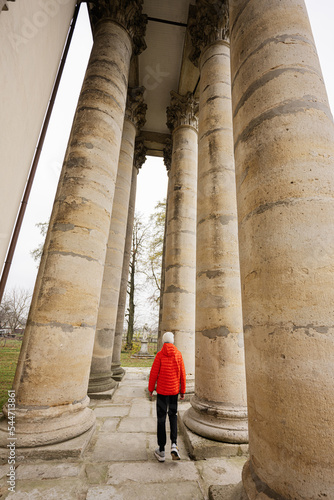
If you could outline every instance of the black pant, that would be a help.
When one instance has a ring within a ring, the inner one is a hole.
[[[165,427],[167,411],[168,409],[168,413],[170,425],[170,435],[171,443],[177,443],[177,414],[178,394],[174,395],[163,395],[157,394],[157,432],[158,444],[161,452],[164,450],[166,443],[166,427]]]

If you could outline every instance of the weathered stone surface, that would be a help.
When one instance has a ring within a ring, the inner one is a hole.
[[[89,484],[101,484],[101,483],[105,484],[107,477],[108,470],[108,466],[103,464],[95,464],[97,463],[91,464],[90,463],[86,465],[85,469],[87,477]]]
[[[219,38],[202,45],[200,61],[200,78],[197,211],[196,295],[196,313],[195,396],[192,400],[192,408],[184,416],[185,422],[190,429],[202,436],[218,441],[234,443],[244,443],[248,441],[246,396],[240,278],[238,246],[238,234],[233,145],[230,75],[230,51],[227,42]]]
[[[191,458],[195,460],[202,460],[215,457],[229,457],[242,456],[247,457],[248,453],[248,444],[234,444],[205,438],[189,429],[186,425],[187,421],[184,417],[186,413],[182,413],[179,417],[179,427],[185,440],[187,450]]]
[[[176,462],[171,460],[168,462],[166,461],[163,465],[163,472],[161,469],[162,464],[156,461],[137,464],[135,468],[130,464],[126,463],[122,464],[114,464],[108,467],[108,479],[107,484],[118,485],[132,481],[141,485],[143,483],[156,483],[158,477],[161,482],[194,481],[194,482],[199,481],[200,477],[194,462]]]
[[[128,96],[119,157],[119,158],[108,240],[106,254],[95,338],[88,391],[89,394],[103,392],[116,386],[116,382],[112,377],[111,368],[119,297],[122,273],[128,214],[133,166],[134,150],[136,133],[137,111],[142,115],[141,103]]]
[[[137,417],[129,418],[123,418],[121,423],[119,427],[119,432],[150,432],[154,433],[157,429],[157,425],[156,418],[152,417],[141,417]]]
[[[125,314],[128,281],[129,267],[132,244],[132,237],[134,220],[137,183],[138,167],[135,166],[139,164],[137,144],[135,144],[134,161],[134,165],[132,171],[131,187],[128,211],[126,232],[122,270],[116,322],[114,345],[112,359],[112,366],[113,376],[115,380],[123,379],[124,371],[122,373],[121,362],[121,353],[123,329]]]
[[[109,461],[134,461],[147,460],[146,441],[145,434],[141,433],[129,432],[131,433],[122,433],[107,435],[102,435],[98,437],[96,444],[92,453],[92,459],[98,462]]]
[[[86,500],[110,500],[111,497],[114,500],[146,500],[150,498],[181,498],[185,500],[203,500],[203,494],[198,484],[190,481],[184,481],[180,482],[164,483],[142,484],[135,490],[129,486],[124,485],[119,487],[109,486],[103,486],[91,488],[88,491]],[[161,468],[163,468],[164,464],[160,464]]]
[[[67,458],[79,458],[84,454],[95,432],[95,424],[92,428],[83,434],[67,441],[50,445],[34,447],[32,448],[16,448],[16,457],[18,462],[24,462],[27,460],[55,460]],[[6,449],[0,451],[0,459],[8,460],[8,454]]]
[[[129,413],[129,417],[141,418],[142,417],[148,417],[152,416],[152,406],[150,401],[140,401],[136,400],[131,406],[130,412]]]
[[[95,423],[92,411],[86,407],[86,396],[106,249],[123,124],[129,67],[132,51],[131,42],[125,30],[115,23],[107,22],[99,25],[95,33],[93,47],[78,104],[59,184],[35,289],[14,384],[16,394],[17,446],[38,446],[70,439],[87,430]],[[0,434],[0,440],[3,445],[7,438],[5,429]]]
[[[101,432],[109,433],[116,432],[118,424],[119,424],[120,420],[119,418],[107,418],[103,423],[102,427],[101,428]]]
[[[333,161],[334,155],[334,127],[304,1],[299,0],[274,2],[259,1],[255,2],[230,2],[231,30],[231,57],[236,173],[238,205],[241,279],[244,322],[251,460],[244,472],[243,481],[249,498],[255,497],[260,487],[262,499],[278,497],[311,499],[320,498],[334,498],[333,452],[334,432],[333,350],[334,300],[333,277],[334,235],[333,231],[334,193]]]
[[[126,404],[128,405],[110,405],[96,408],[94,411],[96,418],[115,417],[122,417],[128,415],[128,414],[130,410],[130,405]]]
[[[187,392],[193,392],[194,386],[195,314],[195,290],[196,230],[196,194],[197,172],[197,120],[198,104],[193,95],[180,96],[174,92],[171,99],[171,104],[167,109],[167,123],[171,130],[173,144],[171,166],[169,174],[166,231],[166,239],[164,261],[164,286],[161,328],[164,331],[173,331],[176,347],[181,351],[185,365],[187,380]]]
[[[247,500],[244,494],[242,483],[236,485],[233,484],[221,486],[215,485],[210,486],[209,491],[209,500]]]
[[[67,463],[55,464],[51,463],[49,464],[41,464],[29,465],[21,464],[17,467],[16,472],[16,477],[18,480],[33,479],[51,479],[67,477],[75,477],[80,475],[83,469],[83,466],[78,464],[65,464]]]

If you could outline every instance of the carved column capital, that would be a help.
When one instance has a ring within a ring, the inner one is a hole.
[[[137,137],[135,142],[134,159],[134,165],[137,169],[139,172],[139,170],[145,162],[146,158],[147,149],[144,144],[144,138],[142,137]]]
[[[229,42],[229,13],[228,0],[196,0],[195,15],[189,21],[189,31],[192,39],[193,49],[189,57],[195,66],[198,66],[199,57],[203,49],[215,41],[222,40]]]
[[[172,140],[173,139],[169,138],[166,140],[165,147],[163,150],[163,153],[164,163],[166,167],[167,172],[169,172],[171,167],[172,153]]]
[[[198,113],[199,105],[193,94],[190,92],[183,96],[176,93],[177,92],[171,91],[171,103],[169,107],[167,107],[167,124],[168,128],[172,131],[177,127],[181,125],[188,125],[193,127],[197,129],[198,123]]]
[[[126,108],[125,114],[125,118],[132,122],[138,130],[143,127],[146,122],[146,114],[147,106],[144,102],[143,95],[146,87],[136,87],[134,88],[129,88],[128,90]]]
[[[94,29],[98,22],[109,19],[121,25],[129,34],[132,40],[133,48],[133,54],[138,55],[147,48],[144,37],[146,32],[147,16],[142,13],[143,0],[92,0],[88,2],[88,6],[91,19]]]

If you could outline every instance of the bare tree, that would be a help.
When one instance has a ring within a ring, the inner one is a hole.
[[[151,215],[149,220],[150,224],[150,233],[145,263],[146,270],[145,271],[147,284],[151,285],[152,293],[149,299],[154,305],[158,305],[160,299],[161,285],[161,272],[163,248],[165,226],[166,206],[166,202],[165,198],[162,202],[158,202],[155,207],[155,211]]]
[[[28,315],[31,298],[31,293],[29,290],[21,288],[14,288],[5,294],[0,305],[0,328],[5,330],[12,334],[19,328],[24,328]]]
[[[129,274],[128,287],[127,291],[128,295],[128,308],[126,316],[128,325],[127,332],[127,339],[125,349],[127,350],[131,350],[133,345],[133,340],[135,320],[135,310],[136,306],[135,299],[136,291],[138,291],[138,283],[136,279],[139,273],[143,272],[140,265],[142,262],[143,255],[145,251],[145,242],[147,238],[149,230],[148,225],[144,224],[142,216],[136,213],[134,221],[131,255],[130,259]]]
[[[35,226],[39,228],[41,236],[43,237],[43,240],[38,247],[31,251],[30,253],[33,258],[37,263],[37,267],[39,265],[41,257],[43,252],[44,244],[45,239],[49,224],[49,220],[48,222],[43,222],[35,224]]]

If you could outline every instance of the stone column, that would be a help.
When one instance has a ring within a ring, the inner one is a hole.
[[[278,2],[258,1],[230,1],[233,117],[239,224],[241,277],[244,322],[250,441],[250,459],[245,466],[243,480],[247,499],[272,498],[313,500],[321,498],[334,498],[334,425],[334,342],[334,198],[334,127],[304,0],[283,0]]]
[[[119,296],[123,263],[125,242],[132,175],[136,131],[143,126],[145,122],[146,105],[143,100],[144,86],[134,89],[129,89],[120,151],[119,161],[107,248],[95,338],[88,390],[88,395],[109,391],[117,384],[112,377],[111,367]]]
[[[166,198],[165,219],[164,237],[161,270],[160,296],[159,307],[159,317],[158,330],[157,347],[157,351],[161,350],[163,343],[162,344],[163,328],[162,320],[163,310],[163,300],[165,284],[165,264],[166,244],[167,222],[168,203],[170,183],[169,180],[169,174],[171,165],[172,151],[172,140],[167,138],[165,146],[163,150],[164,159],[164,163],[166,167],[168,179],[167,194]]]
[[[13,387],[16,393],[16,447],[39,446],[63,441],[84,433],[95,423],[93,413],[88,407],[87,387],[92,354],[107,241],[124,116],[130,58],[133,51],[132,39],[138,39],[138,28],[144,29],[144,23],[137,27],[141,16],[138,2],[132,2],[134,10],[115,23],[109,11],[99,10],[100,20],[95,26],[93,47],[78,104],[56,197],[18,364]],[[8,444],[7,421],[1,424],[0,442],[2,447]],[[7,415],[6,404],[3,411]]]
[[[138,138],[135,143],[134,160],[132,170],[131,190],[128,210],[127,225],[125,243],[120,289],[118,304],[116,323],[114,344],[112,358],[112,363],[111,367],[113,380],[121,381],[125,373],[124,369],[121,366],[121,355],[122,341],[125,313],[128,281],[133,229],[135,210],[135,206],[137,183],[137,177],[139,170],[146,159],[146,148],[142,139]]]
[[[166,234],[164,290],[162,319],[163,331],[172,331],[175,336],[175,344],[182,354],[185,365],[187,380],[187,392],[194,392],[195,360],[195,321],[196,239],[196,201],[197,179],[197,118],[198,104],[191,93],[181,96],[172,91],[171,104],[167,109],[167,124],[171,131],[173,144],[171,166],[169,174],[168,203]]]
[[[184,418],[186,425],[199,435],[219,441],[231,443],[244,443],[248,440],[241,298],[238,244],[238,236],[233,149],[230,73],[230,51],[225,26],[227,19],[225,6],[220,2],[213,4],[203,1],[197,1],[197,17],[189,28],[195,49],[193,55],[199,58],[200,80],[198,183],[197,206],[196,313],[196,365],[195,396],[191,399],[192,407],[187,412]]]

